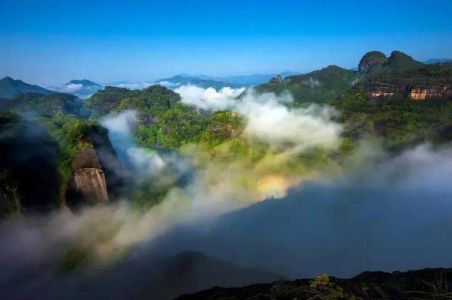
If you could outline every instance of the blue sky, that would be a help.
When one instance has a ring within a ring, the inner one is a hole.
[[[280,72],[286,70],[303,72],[334,64],[345,67],[354,67],[364,53],[370,50],[380,50],[387,53],[395,49],[405,51],[420,60],[452,56],[452,0],[355,0],[333,1],[272,0],[210,1],[191,0],[141,1],[63,1],[36,1],[0,0],[0,77],[7,75],[30,82],[46,85],[62,83],[75,78],[86,78],[101,82],[122,80],[133,81],[151,80],[180,73],[222,75]]]

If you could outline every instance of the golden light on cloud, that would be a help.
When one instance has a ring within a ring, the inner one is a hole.
[[[269,175],[260,179],[257,184],[258,189],[259,199],[264,200],[270,198],[281,198],[286,196],[289,188],[295,185],[300,183],[300,179],[291,178],[287,178],[283,176],[277,175]]]

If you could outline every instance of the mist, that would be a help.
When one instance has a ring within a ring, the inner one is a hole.
[[[452,267],[451,253],[452,243],[449,234],[452,228],[449,211],[452,207],[452,188],[450,184],[452,147],[434,150],[427,145],[422,145],[393,157],[380,157],[380,162],[367,164],[358,169],[350,169],[339,178],[324,178],[306,183],[301,187],[292,188],[285,198],[266,201],[245,209],[225,215],[211,223],[180,227],[171,231],[157,243],[165,251],[179,251],[186,248],[193,249],[245,266],[273,271],[292,278],[311,277],[323,273],[341,277],[350,277],[367,270],[400,271],[430,267]]]
[[[122,167],[114,169],[127,183],[119,197],[107,205],[87,207],[77,212],[59,211],[47,215],[5,220],[0,223],[0,264],[4,271],[0,275],[0,292],[11,298],[25,299],[38,294],[43,298],[67,298],[69,289],[73,298],[139,298],[166,299],[216,285],[234,286],[287,278],[310,277],[324,272],[334,276],[348,277],[367,270],[405,270],[411,268],[452,266],[450,255],[452,244],[447,234],[452,231],[452,221],[447,213],[451,208],[452,146],[439,148],[424,144],[397,154],[387,153],[376,142],[363,140],[358,148],[339,164],[331,158],[339,148],[342,126],[334,120],[341,113],[328,106],[313,105],[303,108],[289,108],[294,99],[288,94],[258,94],[252,90],[224,88],[219,91],[184,85],[175,90],[181,94],[183,103],[210,113],[227,109],[244,118],[243,130],[237,138],[252,151],[240,156],[228,156],[231,144],[227,142],[216,145],[213,154],[196,145],[186,145],[179,151],[165,151],[142,148],[134,139],[136,112],[126,111],[105,117],[102,121]],[[160,202],[138,210],[129,199],[140,186],[166,186],[171,183]],[[68,271],[65,267],[75,254],[83,256],[80,265]],[[167,276],[179,273],[181,267],[189,269],[176,280],[164,281]]]
[[[451,148],[434,149],[426,144],[394,156],[380,155],[358,169],[351,167],[339,177],[319,178],[291,188],[286,196],[279,199],[270,199],[222,214],[214,218],[201,214],[193,218],[184,218],[177,214],[190,213],[190,205],[177,210],[177,204],[168,202],[153,208],[145,214],[135,214],[125,203],[88,209],[79,215],[57,213],[54,217],[1,224],[1,260],[3,289],[9,284],[20,284],[23,289],[11,294],[13,298],[25,298],[45,289],[42,295],[49,299],[67,296],[67,290],[76,291],[72,296],[125,298],[129,296],[139,298],[145,296],[155,299],[168,299],[179,294],[208,288],[214,285],[233,286],[289,278],[311,277],[324,272],[332,276],[349,277],[367,270],[399,271],[428,267],[452,267],[450,255],[452,248],[449,233],[452,229],[452,222],[448,213],[452,207],[452,189],[449,185]],[[59,262],[55,260],[55,254],[67,249],[68,242],[77,243],[98,244],[96,250],[101,252],[81,270],[64,275],[57,272]],[[112,243],[98,243],[99,233],[94,234],[101,227],[105,235],[109,230],[116,232],[115,247],[130,245],[126,256],[111,251]],[[170,272],[178,270],[188,263],[190,267],[180,280],[166,282],[164,293],[158,286]],[[211,257],[230,264],[225,272],[213,273]],[[244,270],[260,270],[258,275],[252,271],[237,279]],[[233,266],[240,266],[240,272],[235,273]],[[207,255],[198,257],[193,251]]]

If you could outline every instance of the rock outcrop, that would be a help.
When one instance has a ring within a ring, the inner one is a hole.
[[[137,125],[150,125],[155,123],[156,122],[156,118],[153,115],[145,113],[138,113],[140,114],[136,114],[135,119]]]
[[[358,66],[358,71],[361,73],[373,73],[382,70],[404,70],[418,68],[422,67],[424,65],[422,63],[415,60],[410,56],[402,52],[398,51],[393,51],[388,58],[384,53],[378,51],[372,51],[365,54],[361,59]]]
[[[366,53],[361,59],[358,66],[358,71],[361,72],[367,73],[381,68],[387,61],[388,60],[385,54],[379,51],[373,51]]]
[[[270,80],[270,83],[275,83],[279,84],[283,82],[283,80],[282,76],[278,74],[279,75],[277,75]]]
[[[415,60],[410,56],[402,52],[398,51],[393,51],[389,57],[384,67],[397,70],[402,70],[419,68],[423,66],[423,64],[422,63]]]
[[[386,99],[409,99],[415,101],[421,101],[437,99],[452,99],[452,85],[446,84],[440,85],[434,84],[430,85],[426,84],[417,84],[413,85],[408,82],[398,81],[394,81],[390,82],[383,82],[364,85],[365,90],[373,101],[376,101]]]
[[[432,65],[425,65],[416,61],[408,55],[398,51],[393,51],[387,62],[378,66],[379,70],[368,73],[362,75],[362,79],[358,82],[354,88],[364,90],[369,96],[371,100],[396,99],[407,99],[415,101],[420,101],[438,99],[452,100],[452,64]],[[365,54],[360,65],[360,69],[364,69],[369,68],[369,60],[364,59],[369,55]],[[374,70],[377,68],[374,64]]]
[[[99,159],[95,150],[93,147],[88,146],[81,149],[75,156],[73,160],[73,168],[74,172],[67,200],[69,206],[76,206],[83,203],[89,203],[93,204],[101,202],[108,202],[109,199],[105,175]]]
[[[450,86],[435,86],[431,87],[413,87],[410,91],[408,97],[413,100],[426,100],[436,98],[452,98],[452,87]]]

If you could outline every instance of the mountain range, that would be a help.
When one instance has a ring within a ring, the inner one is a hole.
[[[86,79],[81,79],[83,80],[72,80],[60,86],[53,87],[53,89],[59,92],[71,94],[83,99],[87,98],[103,87],[102,85]]]
[[[291,92],[296,102],[326,102],[334,100],[348,91],[364,90],[373,100],[387,98],[409,98],[417,100],[423,100],[433,98],[448,98],[451,92],[451,64],[447,62],[441,63],[425,64],[400,51],[393,51],[388,57],[380,51],[370,51],[361,58],[357,70],[352,70],[333,65],[309,73],[291,76],[284,78],[280,76],[275,77],[267,83],[257,86],[258,91],[279,93],[285,91]]]
[[[350,83],[356,80],[356,76],[350,76],[354,73],[357,74],[357,71],[363,71],[364,65],[369,62],[371,65],[375,59],[378,66],[378,60],[381,59],[385,65],[384,70],[418,67],[425,65],[432,65],[443,64],[452,62],[452,59],[444,58],[440,58],[428,59],[421,63],[415,60],[401,52],[395,51],[388,59],[383,53],[376,51],[371,51],[364,56],[360,63],[361,68],[346,69],[335,66],[330,66],[321,70],[303,74],[289,71],[279,73],[279,77],[274,74],[260,74],[229,76],[217,76],[181,74],[166,78],[159,79],[155,81],[148,81],[141,83],[132,83],[124,81],[114,82],[106,85],[116,86],[133,89],[142,89],[154,84],[160,84],[169,88],[174,88],[184,85],[195,85],[205,88],[212,87],[216,89],[220,89],[224,87],[245,87],[258,86],[264,90],[272,90],[272,88],[267,89],[265,85],[273,83],[272,78],[279,78],[298,83],[299,92],[308,97],[313,96],[315,100],[319,95],[312,95],[308,88],[318,87],[319,80],[340,79],[348,87]],[[36,85],[26,83],[20,80],[15,80],[7,76],[0,80],[0,98],[7,99],[11,99],[15,96],[22,93],[38,93],[44,95],[49,95],[55,92],[71,94],[83,99],[88,98],[97,91],[103,88],[104,85],[86,79],[76,80],[72,80],[60,86],[53,86],[47,89]],[[344,90],[343,88],[331,89],[335,83],[328,83],[324,81],[333,96]]]
[[[434,59],[430,59],[423,62],[426,64],[434,64],[443,63],[452,62],[452,59],[446,58],[436,58]]]
[[[219,76],[195,75],[180,74],[175,76],[167,78],[157,80],[156,82],[164,85],[168,87],[177,87],[183,85],[195,85],[206,88],[208,87],[212,87],[216,89],[219,89],[223,87],[249,87],[261,84],[267,82],[277,74],[256,74],[248,75],[226,76],[223,77]],[[298,74],[295,72],[286,71],[286,72],[279,73],[280,76],[285,77]]]
[[[9,76],[0,79],[0,98],[7,99],[11,99],[20,94],[25,93],[37,93],[45,95],[49,95],[55,92],[44,88],[37,85],[28,84],[20,80],[15,80]]]

